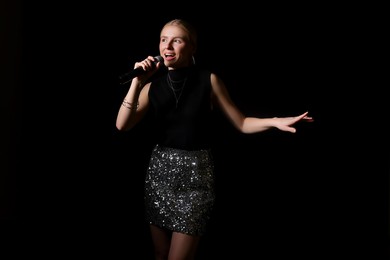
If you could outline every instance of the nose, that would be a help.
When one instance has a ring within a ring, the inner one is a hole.
[[[172,43],[174,42],[170,41],[167,41],[166,46],[166,48],[171,49],[172,49],[173,44]]]

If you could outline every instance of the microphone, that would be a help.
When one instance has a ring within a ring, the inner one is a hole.
[[[125,84],[132,80],[133,78],[138,76],[141,75],[147,71],[144,71],[142,67],[137,67],[131,71],[120,76],[119,75],[119,80],[123,82],[120,84]],[[155,67],[158,62],[163,62],[163,57],[161,56],[155,56],[154,59],[153,64]]]

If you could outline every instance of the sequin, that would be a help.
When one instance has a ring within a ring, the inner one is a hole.
[[[210,219],[215,200],[214,179],[214,167],[210,150],[189,151],[163,147],[158,145],[153,149],[145,180],[145,204],[146,216],[148,223],[174,231],[192,235],[201,235],[205,232],[207,224]]]

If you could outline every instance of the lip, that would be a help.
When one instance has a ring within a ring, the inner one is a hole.
[[[172,54],[166,55],[168,54],[164,54],[164,59],[167,61],[171,61],[175,59],[176,57],[176,56]]]

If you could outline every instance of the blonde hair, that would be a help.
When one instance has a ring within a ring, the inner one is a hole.
[[[163,27],[164,28],[167,26],[173,25],[175,26],[179,26],[187,32],[189,39],[188,39],[191,45],[192,44],[194,48],[194,50],[195,50],[197,46],[197,32],[194,26],[193,26],[189,23],[186,21],[182,19],[173,19],[165,24]]]

